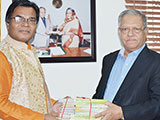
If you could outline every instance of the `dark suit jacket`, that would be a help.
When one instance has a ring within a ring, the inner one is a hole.
[[[122,109],[124,116],[125,120],[160,120],[160,54],[157,53],[150,50],[146,47],[145,47],[139,55],[131,68],[125,78],[113,101],[113,103],[118,105],[122,107]],[[103,60],[102,75],[101,79],[95,93],[93,97],[95,99],[103,99],[104,93],[109,76],[113,65],[117,57],[119,51],[114,51],[116,52],[110,53],[111,54],[105,56]]]

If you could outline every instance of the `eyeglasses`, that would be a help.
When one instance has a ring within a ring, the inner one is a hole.
[[[146,29],[144,28],[133,27],[132,30],[134,33],[139,33],[144,30]],[[120,28],[122,27],[118,28],[122,31],[121,32],[125,34],[129,32],[131,29],[127,27],[124,27]]]
[[[19,23],[23,23],[27,21],[28,23],[32,25],[36,25],[37,23],[37,19],[35,17],[25,18],[21,16],[14,16],[16,17],[12,17],[9,19],[14,19],[14,22]]]

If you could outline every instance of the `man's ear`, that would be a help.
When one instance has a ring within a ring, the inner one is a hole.
[[[149,30],[149,28],[147,26],[145,29],[146,36],[148,34]]]
[[[9,28],[9,22],[6,22],[7,31]]]
[[[118,27],[118,35],[120,36],[121,35],[121,31]]]

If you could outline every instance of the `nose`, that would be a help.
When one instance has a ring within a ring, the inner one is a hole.
[[[29,26],[29,21],[28,20],[24,20],[22,24],[24,26]]]
[[[128,36],[132,36],[134,34],[133,29],[130,28],[128,32]]]

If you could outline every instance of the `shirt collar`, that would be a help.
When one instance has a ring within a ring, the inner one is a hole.
[[[131,55],[137,55],[142,51],[145,46],[145,43],[142,47],[128,54]],[[125,49],[126,48],[122,47],[119,53],[119,55],[124,57],[124,53]]]
[[[13,47],[17,49],[30,50],[31,50],[31,44],[29,43],[27,44],[23,42],[19,41],[16,40],[12,38],[8,35],[7,35],[5,40]]]

